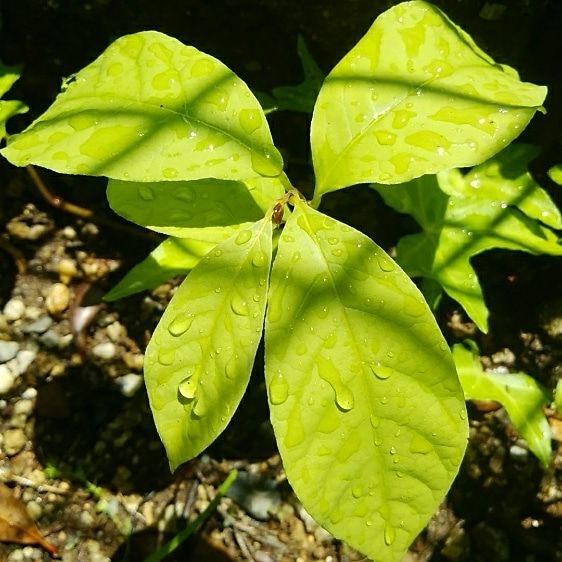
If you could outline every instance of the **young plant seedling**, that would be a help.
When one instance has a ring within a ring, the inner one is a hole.
[[[63,91],[48,110],[1,151],[15,165],[37,164],[60,172],[107,176],[109,203],[122,217],[185,241],[193,256],[192,270],[169,303],[146,351],[145,376],[153,416],[173,468],[203,451],[228,424],[246,388],[265,320],[265,372],[272,424],[289,481],[305,507],[326,529],[372,558],[383,562],[398,561],[442,500],[458,470],[466,446],[467,426],[464,399],[450,351],[421,293],[394,261],[366,235],[315,210],[324,194],[358,183],[396,184],[455,167],[476,165],[493,155],[519,134],[545,99],[545,88],[520,82],[515,70],[496,64],[438,9],[424,1],[402,3],[382,14],[367,33],[325,79],[313,111],[311,141],[316,184],[312,205],[303,199],[283,172],[283,161],[273,142],[262,108],[247,86],[218,60],[158,32],[144,32],[119,38],[98,59],[65,82]]]

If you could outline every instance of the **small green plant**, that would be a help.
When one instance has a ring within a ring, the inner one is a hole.
[[[0,142],[6,137],[6,121],[11,117],[15,115],[25,113],[28,109],[26,105],[19,101],[13,100],[4,100],[0,99]],[[12,86],[20,77],[20,68],[15,66],[5,66],[0,60],[0,98],[2,98],[9,90]]]
[[[108,176],[107,194],[112,208],[127,219],[170,236],[150,257],[159,269],[152,275],[149,262],[109,297],[117,298],[162,275],[192,269],[166,309],[145,353],[145,379],[155,422],[173,468],[203,451],[227,426],[245,391],[265,322],[265,369],[271,419],[288,479],[307,510],[327,529],[377,561],[398,561],[443,498],[459,468],[467,440],[466,409],[453,358],[421,293],[394,261],[368,237],[316,210],[324,194],[358,183],[402,184],[424,175],[480,164],[508,145],[521,132],[545,99],[546,88],[520,82],[514,69],[497,64],[438,9],[423,1],[401,3],[381,15],[362,39],[328,75],[319,92],[312,119],[311,144],[316,183],[312,204],[305,201],[284,173],[282,157],[273,142],[262,107],[243,81],[216,59],[155,31],[120,37],[98,59],[65,82],[62,92],[49,109],[22,133],[11,138],[1,153],[15,165],[37,164],[63,173]]]

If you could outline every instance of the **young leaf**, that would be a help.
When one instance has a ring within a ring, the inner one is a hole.
[[[453,348],[453,355],[459,377],[466,399],[491,400],[499,402],[506,410],[515,427],[528,444],[530,449],[545,466],[549,463],[551,452],[551,435],[549,423],[543,412],[543,406],[549,403],[550,399],[548,392],[531,377],[524,373],[497,374],[485,372],[482,368],[478,356],[461,344],[455,344]]]
[[[283,110],[301,112],[311,114],[313,110],[315,101],[325,76],[316,63],[309,51],[303,38],[299,36],[297,42],[297,53],[301,61],[304,75],[304,81],[297,85],[293,86],[282,86],[274,88],[271,96],[261,92],[256,92],[256,95],[266,113],[270,113],[274,111]]]
[[[448,489],[457,472],[466,446],[467,428],[464,400],[451,356],[432,315],[417,288],[392,260],[366,236],[298,202],[282,233],[273,267],[266,323],[266,375],[272,422],[288,479],[307,510],[324,528],[379,562],[396,561],[427,522]]]
[[[115,212],[128,220],[156,231],[182,238],[202,238],[214,240],[221,232],[232,233],[234,229],[224,227],[237,227],[241,224],[260,220],[274,201],[283,195],[284,189],[278,180],[260,181],[249,186],[241,182],[209,179],[184,182],[162,182],[144,183],[109,180],[107,188],[107,196],[110,205]]]
[[[104,296],[104,300],[108,302],[114,301],[142,291],[154,288],[177,275],[187,275],[207,253],[219,243],[228,237],[229,233],[224,233],[214,242],[206,240],[184,239],[171,237],[163,242],[149,254],[149,256],[135,266]]]
[[[11,100],[0,100],[0,141],[2,141],[7,135],[5,123],[10,117],[27,112],[28,108],[26,105],[19,101]],[[20,76],[20,68],[16,66],[5,66],[0,60],[0,98],[6,93],[18,79]]]
[[[470,258],[489,249],[500,248],[523,251],[534,254],[562,255],[562,248],[555,233],[549,227],[562,229],[560,212],[544,190],[535,182],[527,170],[527,165],[536,153],[534,148],[526,145],[512,145],[495,157],[464,175],[458,170],[452,170],[433,176],[426,176],[402,185],[392,186],[375,186],[386,202],[399,212],[411,214],[424,230],[420,233],[403,237],[397,245],[397,260],[411,276],[423,276],[437,281],[450,296],[458,301],[482,331],[488,330],[488,313],[477,276],[470,262]]]
[[[272,143],[271,135],[261,107],[244,82],[218,60],[159,32],[145,31],[119,38],[97,59],[66,82],[65,88],[48,110],[22,133],[13,137],[2,153],[11,163],[22,166],[32,163],[63,173],[97,175],[129,181],[191,180],[209,177],[241,180],[254,177],[279,175],[283,166],[282,158]]]
[[[317,202],[324,193],[358,183],[375,182],[394,185],[422,175],[454,167],[470,166],[486,160],[519,135],[545,99],[546,88],[520,82],[514,69],[497,64],[474,44],[472,39],[434,6],[421,0],[398,4],[380,15],[367,33],[330,73],[321,89],[314,111],[311,133],[312,151],[317,182],[315,196]]]
[[[157,429],[164,444],[172,469],[200,453],[224,430],[239,403],[247,385],[262,330],[272,250],[272,231],[271,220],[263,219],[249,228],[241,231],[219,245],[196,266],[177,291],[161,319],[146,350],[145,379],[150,402]]]

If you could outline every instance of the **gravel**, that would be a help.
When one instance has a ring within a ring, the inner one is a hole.
[[[3,310],[3,314],[9,322],[13,322],[20,319],[24,314],[26,308],[24,302],[19,298],[13,298],[6,302]]]
[[[19,343],[12,341],[0,341],[0,363],[5,363],[9,361],[14,358],[17,354],[19,349]]]

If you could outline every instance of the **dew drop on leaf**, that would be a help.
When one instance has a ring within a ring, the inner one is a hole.
[[[194,407],[193,411],[197,417],[203,417],[207,412],[208,411],[207,402],[202,395],[197,400]]]
[[[270,400],[272,404],[277,405],[281,404],[285,402],[288,396],[288,391],[289,389],[288,384],[283,374],[279,372],[280,373],[275,374],[270,383],[269,390]]]
[[[389,523],[388,522],[385,524],[384,533],[384,541],[387,546],[389,546],[393,544],[395,539],[395,530],[393,526]]]
[[[247,230],[242,230],[237,236],[234,242],[238,245],[242,245],[246,243],[250,240],[252,236],[251,231]]]
[[[388,379],[392,375],[393,370],[385,366],[378,363],[371,363],[370,366],[371,370],[375,376],[379,379],[384,380]]]
[[[390,272],[394,270],[394,265],[392,261],[382,256],[377,254],[377,261],[379,266],[382,271],[386,272]]]
[[[249,310],[247,301],[242,298],[238,295],[234,295],[231,300],[231,308],[234,313],[240,316],[248,316]]]
[[[283,163],[281,158],[274,146],[269,149],[263,149],[261,152],[253,151],[251,157],[251,165],[253,170],[258,174],[267,177],[276,177],[283,171]]]
[[[168,327],[168,331],[172,336],[177,337],[181,335],[187,331],[191,326],[193,322],[194,318],[190,313],[186,315],[182,313],[177,315],[170,323]]]
[[[151,187],[146,185],[141,185],[138,192],[140,198],[145,201],[150,201],[154,200],[155,195]]]
[[[242,128],[247,134],[251,134],[255,131],[260,127],[262,123],[262,119],[260,110],[254,109],[244,109],[240,111],[239,120],[240,124]]]
[[[158,354],[158,361],[161,365],[165,366],[169,366],[170,365],[174,362],[175,356],[175,351],[174,349],[164,350],[166,349],[161,349]]]
[[[361,497],[362,495],[362,487],[359,485],[357,485],[352,488],[352,496],[357,499]]]
[[[335,401],[337,405],[341,410],[346,411],[353,409],[354,405],[354,397],[352,392],[342,383],[340,374],[331,361],[322,357],[318,357],[317,365],[318,367],[320,377],[330,384],[335,394]]]
[[[433,448],[431,444],[425,438],[418,434],[414,434],[409,448],[410,452],[417,454],[426,454],[430,452]]]
[[[373,414],[371,414],[370,417],[370,422],[373,428],[378,428],[380,424],[380,419],[376,416]]]
[[[178,386],[178,391],[183,398],[190,400],[194,398],[196,393],[197,387],[197,382],[196,378],[190,375],[181,381]]]
[[[266,261],[266,257],[264,253],[260,251],[260,252],[256,253],[252,259],[252,262],[253,266],[258,267],[262,267],[265,265]]]

